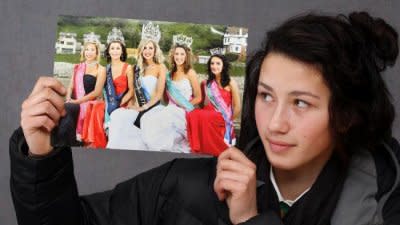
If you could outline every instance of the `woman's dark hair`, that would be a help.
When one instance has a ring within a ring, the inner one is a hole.
[[[111,61],[111,57],[109,53],[109,49],[112,43],[119,43],[121,47],[122,51],[122,53],[120,59],[123,63],[124,62],[127,60],[127,51],[125,45],[118,41],[114,41],[110,42],[107,46],[106,51],[105,49],[105,54],[107,62],[108,63],[112,62]]]
[[[174,74],[177,70],[177,66],[174,59],[175,50],[178,48],[181,48],[185,50],[186,56],[184,64],[184,73],[187,74],[192,67],[192,56],[191,49],[185,45],[179,44],[175,44],[171,49],[169,54],[171,69],[171,75],[175,75]]]
[[[353,12],[348,16],[340,15],[335,17],[310,14],[297,17],[290,19],[278,27],[268,32],[261,49],[256,52],[248,63],[246,70],[246,78],[243,97],[244,101],[241,122],[242,127],[240,135],[239,147],[244,149],[246,144],[258,136],[254,113],[255,101],[261,64],[267,55],[271,53],[282,54],[290,58],[315,66],[321,73],[325,83],[332,93],[329,104],[329,122],[335,146],[335,150],[345,161],[357,148],[374,149],[383,141],[388,140],[391,136],[392,125],[395,115],[394,107],[391,101],[391,96],[380,73],[388,67],[394,65],[398,52],[398,33],[381,18],[372,18],[367,12]]]
[[[208,75],[207,84],[208,84],[214,80],[216,76],[212,73],[211,68],[211,62],[212,58],[216,57],[222,60],[223,68],[222,66],[221,77],[221,86],[224,87],[228,85],[229,85],[231,79],[229,73],[230,68],[230,64],[226,57],[224,55],[216,54],[210,57],[207,63],[207,67]]]

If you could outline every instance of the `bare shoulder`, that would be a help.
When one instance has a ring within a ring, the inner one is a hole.
[[[157,69],[158,77],[163,76],[161,77],[166,77],[167,70],[166,66],[162,63],[161,64],[157,64]]]
[[[229,87],[230,85],[232,89],[237,89],[238,88],[238,84],[237,84],[236,80],[231,77],[229,84]]]
[[[197,74],[195,70],[193,69],[189,69],[188,73],[187,74],[188,78],[191,79],[197,79]]]
[[[105,71],[105,67],[99,64],[98,67],[98,71],[101,72]]]
[[[132,65],[128,64],[127,69],[127,70],[131,71],[129,70],[132,70]]]
[[[164,69],[164,71],[168,69],[167,68],[164,63],[159,63],[161,64],[157,64],[157,67],[159,71],[163,71]]]

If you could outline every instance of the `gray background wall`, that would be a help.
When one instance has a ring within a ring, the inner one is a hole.
[[[16,224],[15,214],[13,210],[9,189],[9,173],[8,140],[11,133],[19,124],[20,105],[23,100],[30,92],[39,75],[47,75],[52,73],[57,15],[103,16],[171,21],[217,24],[225,24],[245,26],[249,28],[249,51],[252,51],[259,46],[266,30],[278,24],[287,18],[308,11],[336,13],[347,13],[354,10],[367,10],[375,16],[383,17],[400,32],[400,0],[305,0],[301,1],[275,0],[172,0],[116,0],[112,1],[104,0],[1,0],[0,5],[0,108],[0,141],[4,146],[0,152],[0,224],[9,225]],[[170,159],[181,155],[162,153],[148,153],[137,151],[92,151],[76,148],[74,152],[76,174],[81,194],[112,188],[116,183]],[[400,63],[388,71],[384,75],[393,94],[397,113],[400,113]],[[400,121],[397,117],[394,127],[394,136],[400,140]]]

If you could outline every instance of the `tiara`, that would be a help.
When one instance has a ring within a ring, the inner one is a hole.
[[[146,39],[154,41],[157,43],[158,43],[161,37],[161,33],[158,25],[153,25],[153,23],[151,22],[146,23],[148,24],[143,24],[142,29],[141,40]]]
[[[100,45],[101,44],[100,39],[100,35],[96,35],[94,32],[89,32],[91,33],[85,34],[83,36],[84,43],[94,43],[98,45]]]
[[[219,48],[214,48],[209,50],[211,54],[212,55],[216,55],[216,54],[220,55],[224,55],[225,53],[225,48],[223,48],[217,47]]]
[[[189,48],[190,48],[193,42],[193,41],[192,37],[188,37],[188,36],[181,34],[177,34],[179,35],[173,35],[173,44],[184,45]]]
[[[110,42],[118,41],[125,45],[125,40],[124,38],[121,30],[115,27],[113,27],[111,31],[108,33],[107,40],[107,44],[112,43]]]

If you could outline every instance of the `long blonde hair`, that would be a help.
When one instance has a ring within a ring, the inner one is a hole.
[[[99,43],[93,42],[85,42],[82,48],[80,55],[80,62],[84,62],[86,60],[85,57],[85,51],[87,46],[91,44],[93,44],[95,46],[96,50],[96,61],[99,62],[100,62],[100,58],[101,56],[100,52],[100,48],[98,44]]]
[[[162,51],[159,46],[155,41],[148,39],[142,39],[138,47],[139,50],[138,55],[137,65],[140,69],[140,73],[142,76],[144,72],[144,68],[147,63],[144,60],[142,54],[144,47],[150,42],[153,44],[155,53],[154,51],[153,61],[157,64],[163,64],[165,59],[163,55]]]

